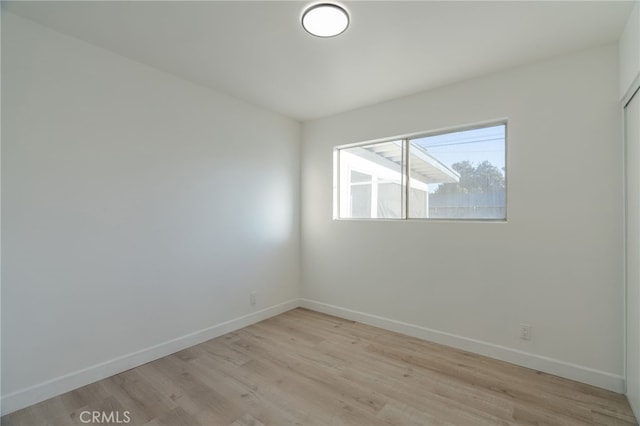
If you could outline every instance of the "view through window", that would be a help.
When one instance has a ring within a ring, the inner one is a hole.
[[[354,219],[459,219],[506,220],[506,123],[433,135],[421,136],[367,144],[337,149],[337,189],[338,217]]]

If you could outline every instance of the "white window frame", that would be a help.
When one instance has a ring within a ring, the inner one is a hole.
[[[338,146],[334,148],[333,220],[350,220],[365,221],[369,220],[384,221],[453,221],[476,222],[507,222],[508,212],[508,181],[507,177],[508,161],[508,119],[490,121],[427,132],[423,132]],[[411,183],[410,145],[412,140],[446,134],[497,126],[504,125],[504,142],[505,164],[504,168],[505,186],[505,201],[504,205],[505,213],[503,218],[428,218],[409,217],[410,190],[415,189],[427,192],[427,213],[429,208],[428,186],[422,182]],[[400,184],[402,188],[401,207],[401,218],[377,218],[377,192],[378,179],[375,172],[365,166],[361,167],[347,167],[343,172],[341,165],[341,151],[357,147],[388,143],[391,142],[402,142],[402,159]],[[351,170],[372,176],[371,209],[371,218],[358,218],[348,217],[344,213],[351,210],[349,205],[351,182]],[[348,190],[341,194],[341,182],[347,182]],[[348,179],[343,181],[341,173],[347,173]],[[348,210],[344,210],[346,201]]]

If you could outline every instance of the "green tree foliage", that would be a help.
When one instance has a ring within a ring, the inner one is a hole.
[[[444,183],[439,186],[435,192],[436,194],[453,193],[483,193],[505,191],[505,182],[504,175],[501,170],[486,160],[474,166],[470,161],[465,161],[452,164],[452,168],[460,174],[460,181],[455,183]]]

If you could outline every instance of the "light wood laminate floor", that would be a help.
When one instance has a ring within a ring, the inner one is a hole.
[[[2,425],[84,425],[82,411],[116,412],[121,422],[130,417],[130,425],[160,426],[199,425],[207,426],[324,425],[635,425],[636,421],[624,396],[594,387],[373,327],[299,308],[8,415],[2,418]]]

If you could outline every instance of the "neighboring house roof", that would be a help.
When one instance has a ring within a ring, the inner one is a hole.
[[[415,144],[411,146],[410,168],[411,172],[411,178],[422,182],[426,184],[445,183],[452,183],[459,182],[460,178],[460,174],[429,154],[426,150]],[[365,147],[364,149],[384,159],[394,163],[395,168],[402,163],[402,155],[401,142],[399,141],[392,144],[379,144]],[[379,164],[384,165],[385,161],[375,161]],[[372,158],[368,158],[374,161]]]

